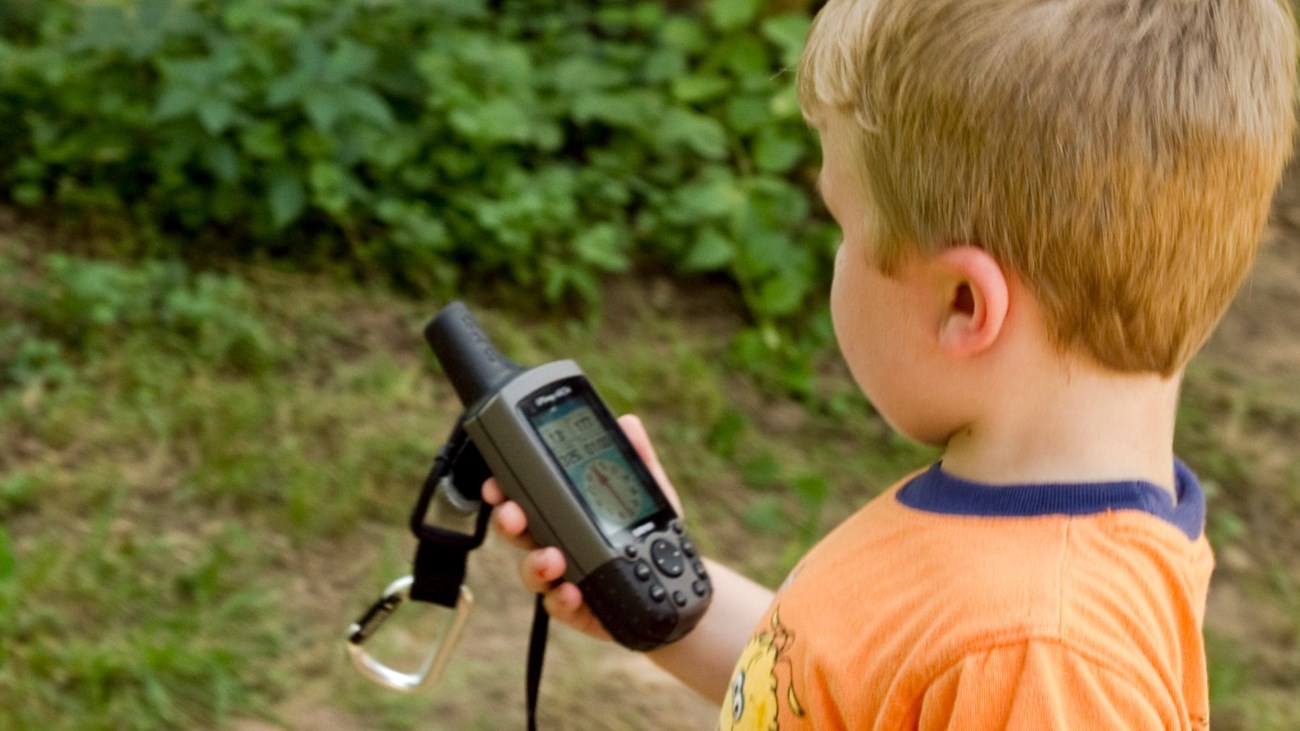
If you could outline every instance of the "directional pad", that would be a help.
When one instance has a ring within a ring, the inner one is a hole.
[[[677,577],[682,575],[684,571],[684,561],[680,549],[675,545],[664,539],[658,539],[651,545],[651,558],[657,568],[664,574],[670,577]]]

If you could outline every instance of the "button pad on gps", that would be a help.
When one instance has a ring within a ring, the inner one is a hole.
[[[658,539],[653,542],[650,553],[655,566],[664,574],[674,578],[682,575],[684,571],[684,563],[681,549],[676,544],[663,539]]]
[[[604,624],[608,618],[618,618],[605,625],[619,643],[634,649],[649,649],[678,638],[695,625],[711,598],[712,586],[698,551],[679,521],[673,520],[647,526],[631,533],[629,540],[617,548],[617,559],[607,563],[578,581],[585,599]]]

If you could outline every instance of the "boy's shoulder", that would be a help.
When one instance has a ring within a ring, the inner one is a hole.
[[[896,711],[963,684],[963,667],[1031,668],[1039,675],[1051,665],[1083,682],[1115,683],[1117,695],[1202,699],[1199,629],[1212,561],[1203,536],[1190,537],[1170,521],[1142,510],[1122,509],[1076,515],[1056,514],[982,516],[907,505],[909,491],[934,475],[928,470],[898,483],[849,517],[806,556],[783,586],[751,645],[767,649],[791,669],[791,693],[829,693],[815,703],[836,705],[849,713]]]
[[[1069,496],[1063,486],[1044,487],[1034,496],[1030,488],[961,484],[936,466],[896,484],[846,520],[811,551],[792,573],[775,602],[790,623],[798,616],[817,623],[817,642],[836,654],[861,641],[863,653],[889,647],[908,656],[911,642],[929,646],[932,662],[942,664],[978,648],[1031,639],[1048,639],[1124,659],[1133,648],[1157,654],[1163,651],[1142,637],[1146,631],[1154,632],[1171,612],[1199,626],[1213,561],[1201,529],[1204,503],[1194,477],[1181,483],[1183,500],[1164,509],[1158,487],[1116,483],[1108,490],[1082,485]],[[1112,646],[1116,620],[1128,623],[1123,643]],[[862,639],[864,625],[893,637]]]

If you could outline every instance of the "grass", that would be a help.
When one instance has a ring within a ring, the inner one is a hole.
[[[343,656],[341,631],[410,560],[405,518],[434,451],[458,409],[418,334],[436,306],[322,279],[255,267],[233,275],[197,274],[169,264],[95,262],[45,252],[22,235],[0,234],[0,306],[10,327],[0,339],[0,715],[3,728],[95,729],[367,727],[497,728],[521,723],[523,646],[531,602],[513,583],[515,553],[492,541],[470,567],[479,606],[464,647],[438,689],[406,697],[379,690],[354,675]],[[875,491],[934,456],[894,436],[875,418],[832,358],[820,364],[822,396],[813,406],[765,393],[727,366],[736,323],[720,293],[680,291],[663,303],[661,283],[628,279],[603,314],[586,323],[475,305],[481,320],[507,353],[528,364],[563,356],[580,361],[616,411],[641,412],[689,510],[691,528],[706,551],[774,585],[807,546]],[[1249,560],[1224,574],[1245,602],[1272,607],[1267,625],[1241,627],[1225,618],[1210,631],[1217,728],[1288,728],[1300,725],[1295,693],[1297,604],[1289,547],[1256,545],[1277,527],[1260,519],[1251,488],[1277,481],[1278,521],[1299,512],[1296,464],[1263,475],[1248,445],[1266,435],[1286,436],[1296,423],[1295,393],[1259,392],[1223,373],[1197,371],[1189,379],[1179,448],[1213,486],[1211,535],[1221,556],[1244,550]],[[542,710],[574,729],[645,728],[710,723],[709,705],[686,707],[681,692],[618,651],[557,631]],[[392,636],[417,642],[427,627],[402,617]]]

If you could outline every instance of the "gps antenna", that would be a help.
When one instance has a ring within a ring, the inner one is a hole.
[[[425,337],[446,373],[463,405],[468,408],[484,397],[493,393],[508,380],[523,369],[498,351],[478,325],[464,304],[455,300],[443,308],[424,329]]]

